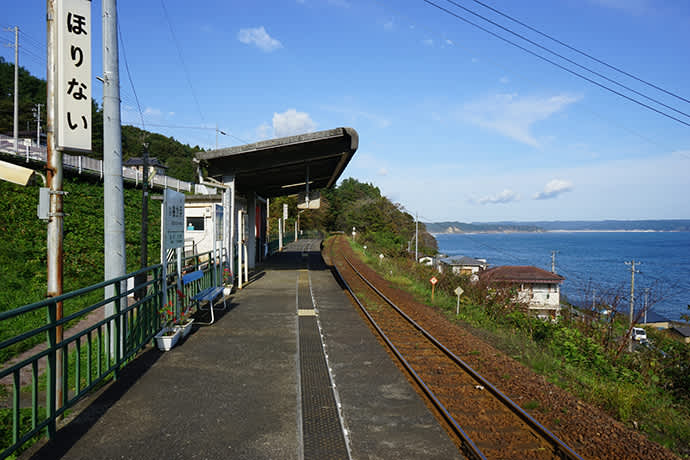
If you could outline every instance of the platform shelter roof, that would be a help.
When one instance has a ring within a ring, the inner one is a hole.
[[[266,198],[296,194],[305,190],[308,176],[310,191],[330,187],[334,185],[353,156],[358,147],[358,133],[352,128],[340,127],[334,129],[274,139],[238,146],[196,153],[195,156],[208,167],[208,176],[221,181],[224,176],[234,176],[236,186],[239,191],[253,191]]]

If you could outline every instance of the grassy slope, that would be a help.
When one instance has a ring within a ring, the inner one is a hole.
[[[0,181],[0,269],[0,311],[5,311],[44,299],[46,291],[46,222],[37,219],[38,187],[22,187]],[[64,208],[66,215],[64,222],[64,280],[63,291],[67,292],[103,281],[104,266],[103,243],[103,184],[83,182],[76,179],[65,179],[64,190],[69,193],[64,198]],[[141,207],[141,190],[125,189],[125,231],[128,272],[139,268]],[[154,264],[159,252],[160,236],[160,202],[149,201],[149,264]],[[6,321],[0,324],[0,341],[43,322],[43,315],[39,314],[17,321]],[[10,356],[10,350],[0,350],[0,363]],[[26,349],[34,343],[24,343],[19,349]],[[72,303],[71,308],[79,307]],[[13,352],[20,351],[16,347]]]

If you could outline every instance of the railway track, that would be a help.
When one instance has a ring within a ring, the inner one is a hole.
[[[453,434],[467,456],[476,459],[582,459],[575,452],[484,378],[409,317],[359,272],[348,259],[344,258],[346,265],[333,265],[344,285],[369,321],[441,417],[448,431]]]

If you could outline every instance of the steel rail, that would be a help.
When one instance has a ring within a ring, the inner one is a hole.
[[[409,323],[445,354],[485,388],[548,443],[554,450],[556,456],[569,460],[584,460],[576,452],[514,402],[507,396],[446,347],[405,313],[378,289],[356,269],[347,257],[343,256],[344,259],[351,268],[364,282]],[[360,307],[364,308],[355,297]],[[374,320],[366,313],[370,320]]]
[[[421,378],[386,335],[371,316],[364,305],[360,301],[344,278],[335,264],[332,264],[337,276],[375,329],[408,373],[415,381],[439,412],[462,443],[463,449],[471,458],[482,460],[487,460],[487,458],[475,444],[436,396]]]

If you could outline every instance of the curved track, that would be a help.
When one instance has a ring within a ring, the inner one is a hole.
[[[519,458],[532,459],[580,459],[581,457],[453,353],[410,318],[372,284],[345,258],[347,265],[334,267],[343,283],[372,325],[445,422],[447,430],[454,434],[465,452],[470,458],[485,459]]]

